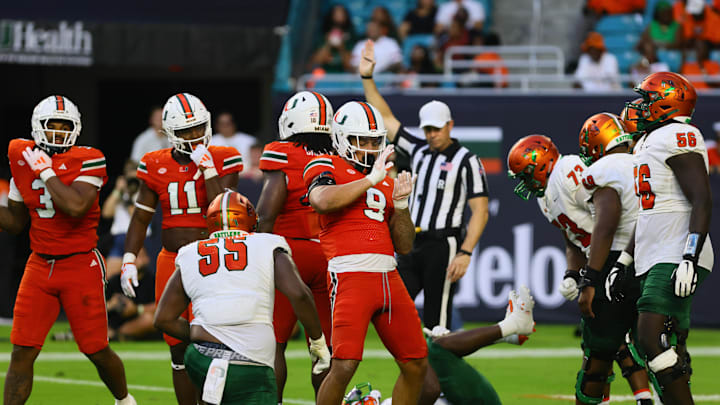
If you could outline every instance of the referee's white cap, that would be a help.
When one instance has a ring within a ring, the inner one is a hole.
[[[440,101],[432,100],[422,106],[419,112],[420,126],[422,128],[429,126],[440,128],[444,127],[446,123],[452,120],[451,114],[448,105]]]

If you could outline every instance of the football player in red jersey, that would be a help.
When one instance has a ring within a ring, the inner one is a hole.
[[[411,250],[415,233],[408,209],[408,198],[412,190],[413,179],[410,173],[402,172],[395,181],[386,174],[392,163],[385,162],[393,150],[393,145],[384,148],[386,133],[382,117],[376,109],[367,103],[352,101],[342,106],[335,114],[332,125],[333,144],[339,156],[320,156],[308,162],[303,173],[310,204],[320,215],[320,237],[322,249],[328,261],[332,310],[332,337],[333,359],[330,371],[320,387],[317,403],[321,405],[340,403],[346,388],[362,358],[363,346],[369,323],[373,323],[380,337],[400,367],[400,374],[393,390],[394,404],[417,404],[427,367],[427,345],[423,337],[421,325],[415,306],[396,270],[395,252],[406,254]]]
[[[127,233],[122,268],[121,285],[126,295],[135,296],[133,287],[138,285],[135,257],[143,245],[147,227],[151,220],[159,200],[162,208],[162,250],[157,257],[155,295],[156,304],[160,299],[165,286],[175,269],[175,258],[181,246],[208,236],[205,220],[205,215],[209,202],[226,188],[235,188],[238,182],[238,174],[243,168],[242,158],[237,150],[231,147],[207,146],[211,137],[210,114],[199,98],[187,93],[179,93],[169,98],[163,109],[162,128],[174,147],[146,153],[138,164],[137,176],[141,183],[136,205]],[[185,371],[183,358],[186,344],[168,335],[163,336],[170,347],[175,393],[179,404],[196,404],[196,393]],[[182,315],[190,322],[192,313],[189,309]]]
[[[63,307],[79,348],[95,365],[101,378],[116,399],[116,404],[135,404],[135,399],[128,393],[123,363],[108,345],[104,290],[105,272],[104,259],[96,248],[99,217],[98,192],[107,179],[104,155],[98,149],[74,146],[81,129],[80,113],[74,103],[64,96],[56,95],[42,100],[35,108],[31,119],[33,140],[15,139],[8,144],[8,156],[13,177],[7,207],[0,207],[0,227],[12,233],[20,233],[30,219],[30,239],[32,252],[27,262],[15,303],[11,340],[13,349],[5,383],[4,404],[24,404],[31,393],[34,362],[42,347],[47,334]]]
[[[326,97],[316,92],[302,91],[291,97],[286,103],[278,122],[279,140],[266,145],[260,160],[260,168],[263,172],[264,184],[258,207],[260,232],[274,233],[285,237],[292,250],[292,255],[302,279],[311,290],[326,339],[331,339],[330,304],[327,286],[327,263],[321,249],[318,237],[320,229],[318,214],[307,203],[307,191],[302,176],[306,164],[315,157],[325,154],[335,154],[330,135],[333,109]],[[292,329],[298,320],[287,297],[276,290],[273,321],[277,345],[275,360],[275,369],[278,391],[278,402],[282,403],[283,389],[288,375],[284,354]],[[311,376],[313,387],[317,391],[326,373]]]

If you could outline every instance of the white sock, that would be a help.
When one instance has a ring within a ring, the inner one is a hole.
[[[132,395],[128,393],[128,394],[125,398],[121,399],[116,399],[115,404],[116,405],[137,405],[136,401]]]

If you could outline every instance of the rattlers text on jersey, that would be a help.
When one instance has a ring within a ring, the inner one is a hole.
[[[198,169],[194,161],[184,165],[177,162],[172,156],[172,147],[146,153],[139,163],[137,171],[138,178],[146,183],[148,187],[158,195],[160,200],[163,214],[162,229],[182,227],[206,228],[205,215],[208,204],[204,176],[194,177]],[[242,158],[235,148],[229,147],[209,146],[208,149],[213,157],[219,176],[242,171],[243,167]]]
[[[387,175],[384,180],[366,191],[365,195],[359,198],[347,207],[332,213],[320,215],[320,238],[324,254],[328,260],[328,270],[334,272],[357,271],[392,271],[396,266],[392,241],[388,222],[394,211],[392,196],[394,181]],[[336,184],[344,184],[366,177],[341,157],[324,155],[311,160],[305,167],[303,176],[306,187],[310,186],[314,179],[320,176],[332,178]]]
[[[288,141],[275,141],[265,146],[260,162],[260,169],[264,171],[282,171],[285,175],[287,183],[287,195],[284,205],[273,226],[273,233],[287,237],[307,239],[317,238],[320,230],[319,217],[309,204],[307,197],[307,191],[303,179],[303,171],[307,163],[318,155]]]
[[[588,194],[582,185],[582,174],[587,168],[580,158],[576,155],[563,155],[555,165],[548,180],[544,196],[537,199],[541,211],[551,223],[561,229],[570,241],[587,255],[589,251],[593,222],[586,204]]]
[[[31,248],[34,252],[56,256],[89,251],[97,246],[97,230],[100,214],[100,210],[97,198],[87,213],[82,217],[74,218],[54,207],[50,193],[41,179],[36,177],[22,156],[22,152],[26,147],[35,148],[34,140],[14,139],[9,143],[8,154],[12,175],[13,186],[20,193],[11,192],[9,198],[18,201],[22,201],[29,211],[31,218],[30,236]],[[67,151],[52,156],[52,168],[63,183],[68,185],[76,181],[83,181],[100,188],[107,181],[105,158],[101,151],[94,148],[81,146],[74,146]]]
[[[194,319],[191,324],[201,326],[225,345],[255,361],[274,368],[275,342],[272,324],[273,305],[275,289],[274,268],[274,251],[279,248],[290,254],[290,249],[283,237],[271,234],[259,233],[233,237],[219,237],[193,242],[181,248],[176,258],[176,266],[180,271],[185,292],[191,300]],[[221,230],[211,236],[223,235]]]
[[[634,165],[633,170],[636,192],[639,197],[639,210],[635,236],[635,268],[638,275],[645,273],[656,263],[680,263],[687,237],[692,206],[686,198],[670,166],[666,163],[667,159],[680,154],[693,152],[702,154],[707,171],[708,165],[708,156],[702,135],[696,127],[687,124],[671,123],[655,130],[641,139],[634,148]],[[698,258],[698,265],[711,271],[714,260],[709,234]]]
[[[584,170],[582,183],[590,194],[588,201],[593,220],[595,219],[595,211],[592,202],[592,194],[599,188],[607,187],[615,190],[620,200],[622,208],[620,220],[610,250],[617,251],[623,250],[629,242],[636,224],[638,209],[637,198],[635,194],[632,174],[633,156],[625,153],[612,153],[604,156]]]

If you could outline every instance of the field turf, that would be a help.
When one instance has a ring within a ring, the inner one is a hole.
[[[581,362],[579,339],[573,335],[574,327],[569,325],[542,325],[537,325],[537,332],[521,347],[499,344],[481,350],[469,358],[469,362],[491,381],[505,404],[571,404],[576,374]],[[92,364],[79,353],[74,342],[56,342],[49,339],[35,365],[35,380],[29,404],[47,405],[80,404],[113,404],[113,398],[100,381]],[[131,392],[140,404],[174,404],[171,379],[169,354],[164,342],[129,342],[111,344],[124,361]],[[720,330],[694,329],[690,333],[689,344],[693,368],[692,389],[698,403],[720,403],[720,388],[717,384],[717,364],[720,359]],[[361,364],[352,384],[368,381],[388,397],[398,373],[397,366],[385,351],[373,328],[370,329],[366,342],[365,360]],[[285,404],[313,404],[313,394],[309,378],[309,361],[301,340],[291,341],[288,348],[288,381],[285,391]],[[9,342],[10,327],[3,325],[0,329],[0,378],[3,384],[12,346]],[[632,404],[629,389],[616,366],[617,379],[612,388],[613,403]],[[68,324],[58,322],[52,332],[68,330]],[[479,326],[469,323],[466,327]]]

